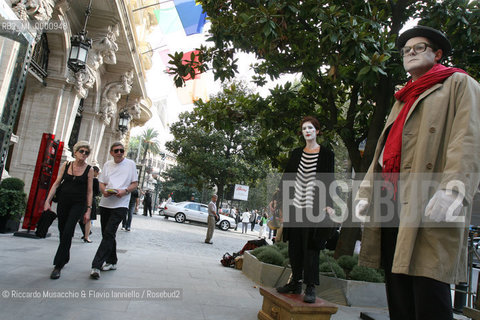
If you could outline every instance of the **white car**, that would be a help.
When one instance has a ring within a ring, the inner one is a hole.
[[[173,217],[177,223],[183,223],[188,220],[188,221],[192,221],[204,223],[208,223],[208,206],[204,204],[193,202],[189,202],[185,201],[187,202],[172,203],[164,205],[163,214],[167,217]],[[216,224],[221,230],[225,231],[231,228],[235,228],[236,224],[234,219],[219,213],[220,220]]]

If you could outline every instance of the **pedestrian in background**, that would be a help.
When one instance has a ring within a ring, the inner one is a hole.
[[[83,217],[79,219],[79,224],[83,235],[81,239],[86,243],[92,243],[89,237],[92,233],[91,230],[92,222],[96,220],[97,202],[97,197],[101,194],[100,192],[98,178],[99,172],[100,170],[98,166],[93,166],[94,173],[92,190],[93,188],[93,195],[91,212],[90,216],[90,220],[88,223],[84,223]]]
[[[92,263],[92,269],[89,276],[93,279],[99,279],[100,275],[100,269],[104,271],[112,270],[116,270],[116,265],[118,260],[116,252],[116,232],[120,223],[126,215],[129,207],[130,193],[138,187],[138,177],[135,162],[124,157],[125,153],[125,149],[122,142],[114,142],[110,148],[110,154],[114,159],[106,162],[99,177],[100,187],[102,194],[99,207],[101,218],[102,240],[98,248]]]
[[[131,230],[131,223],[133,218],[133,214],[136,208],[137,201],[139,194],[138,190],[136,187],[131,193],[129,204],[128,213],[124,218],[122,221],[122,230],[129,231]]]
[[[45,201],[44,207],[44,211],[51,210],[51,201],[61,183],[61,192],[57,196],[58,200],[57,211],[60,240],[54,260],[54,268],[50,276],[51,280],[60,278],[62,268],[69,262],[71,244],[77,222],[81,217],[85,224],[90,222],[90,216],[92,207],[93,191],[93,181],[94,171],[86,162],[91,150],[89,143],[86,141],[79,141],[74,145],[73,150],[74,161],[63,163],[60,169],[56,180],[52,186]]]
[[[235,218],[236,225],[234,230],[236,231],[241,220],[239,209],[235,208],[234,210]]]
[[[205,243],[209,244],[213,244],[214,243],[210,240],[212,239],[216,223],[216,219],[219,218],[217,212],[216,203],[217,199],[217,195],[215,193],[212,197],[210,202],[208,206],[208,227],[206,236],[205,241]]]
[[[260,229],[259,230],[259,238],[265,238],[265,232],[267,224],[267,216],[266,212],[263,212],[260,217],[259,224]]]
[[[242,218],[241,216],[242,224],[242,233],[245,233],[246,235],[248,228],[248,224],[250,221],[251,215],[248,208],[247,208],[245,212],[242,213]]]
[[[144,208],[143,206],[144,213],[142,214],[145,216],[147,216],[149,212],[150,217],[152,217],[152,198],[150,190],[147,190],[145,193],[143,201]]]

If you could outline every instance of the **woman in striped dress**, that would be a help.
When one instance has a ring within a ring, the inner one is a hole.
[[[277,288],[277,292],[300,294],[302,290],[302,281],[306,284],[304,302],[312,303],[316,301],[315,286],[319,284],[319,251],[325,247],[326,242],[334,232],[334,225],[328,216],[334,214],[332,199],[328,192],[331,183],[334,179],[334,152],[318,144],[317,139],[320,129],[319,121],[315,117],[307,116],[301,120],[301,131],[306,143],[303,148],[294,149],[291,154],[280,186],[282,205],[278,206],[283,209],[284,228],[283,233],[283,240],[288,242],[288,249],[290,262],[292,269],[292,280],[284,286]]]

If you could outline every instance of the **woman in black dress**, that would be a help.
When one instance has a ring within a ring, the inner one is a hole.
[[[54,260],[54,268],[50,276],[51,279],[59,279],[62,267],[69,262],[71,243],[77,221],[83,217],[85,223],[90,223],[90,217],[92,205],[93,191],[92,187],[93,183],[94,170],[85,162],[91,151],[90,145],[85,141],[81,141],[74,145],[74,156],[75,160],[71,162],[65,162],[61,167],[59,171],[58,176],[51,188],[44,205],[44,210],[51,210],[50,203],[60,184],[62,185],[60,195],[57,194],[58,201],[57,212],[60,237],[60,242]]]
[[[333,233],[333,223],[328,216],[334,214],[332,199],[328,193],[330,185],[333,181],[334,165],[334,153],[330,150],[317,144],[317,137],[320,131],[320,124],[316,118],[309,116],[302,119],[301,124],[301,131],[306,143],[305,147],[294,149],[291,153],[280,187],[280,196],[282,203],[279,207],[283,209],[283,240],[288,242],[288,249],[290,262],[292,269],[292,280],[284,286],[277,288],[277,292],[300,294],[302,290],[302,280],[306,285],[304,301],[311,304],[316,301],[315,286],[319,284],[319,251],[325,247],[326,242]],[[326,186],[324,190],[320,185]]]

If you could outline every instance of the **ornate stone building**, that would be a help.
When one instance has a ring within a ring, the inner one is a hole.
[[[152,9],[134,10],[138,8],[148,6],[154,0],[92,0],[91,12],[86,25],[87,37],[92,39],[92,46],[88,53],[86,68],[75,73],[69,69],[67,64],[71,47],[70,37],[82,30],[85,22],[85,12],[90,0],[1,0],[3,7],[8,6],[20,21],[47,21],[60,23],[65,27],[61,30],[49,30],[35,33],[31,60],[13,131],[13,142],[7,156],[5,167],[10,176],[18,177],[25,181],[27,192],[32,180],[41,139],[43,133],[54,133],[55,138],[65,142],[63,158],[71,158],[73,145],[80,140],[88,140],[94,150],[87,161],[102,166],[109,158],[108,146],[114,141],[122,140],[128,145],[129,129],[134,126],[141,126],[152,117],[151,108],[152,103],[147,96],[145,85],[145,70],[151,67],[151,49],[145,39],[152,25],[156,23]],[[119,117],[122,113],[128,115],[130,122],[126,130],[119,130]]]

